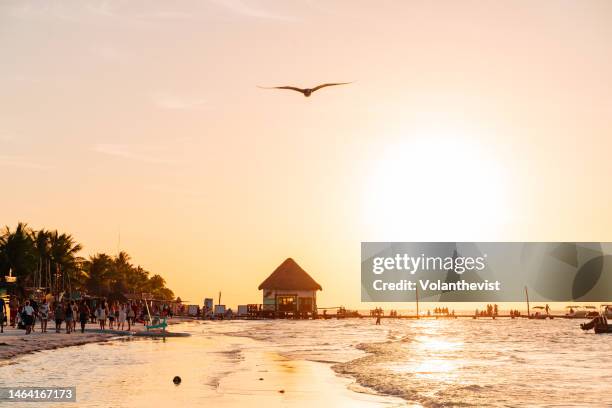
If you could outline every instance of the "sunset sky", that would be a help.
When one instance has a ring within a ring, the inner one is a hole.
[[[360,241],[565,241],[612,241],[612,1],[319,1],[209,0],[187,1],[1,1],[0,12],[0,225],[14,226],[18,221],[71,233],[84,247],[81,255],[125,250],[147,270],[163,275],[175,293],[196,303],[223,291],[223,302],[231,306],[262,301],[257,287],[286,257],[292,257],[323,286],[318,305],[360,307]],[[308,99],[295,92],[258,89],[257,85],[311,86],[329,81],[356,81],[348,86],[322,89]]]

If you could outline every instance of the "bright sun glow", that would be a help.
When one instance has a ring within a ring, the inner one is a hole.
[[[417,135],[392,146],[381,155],[370,171],[364,198],[364,220],[368,228],[378,240],[460,240],[479,239],[498,228],[505,222],[509,207],[507,175],[502,162],[493,152],[489,151],[474,138],[470,138],[458,131],[420,131]]]

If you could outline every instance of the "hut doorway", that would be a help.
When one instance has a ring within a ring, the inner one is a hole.
[[[313,298],[311,297],[300,297],[299,300],[299,312],[309,312],[307,313],[313,312]]]

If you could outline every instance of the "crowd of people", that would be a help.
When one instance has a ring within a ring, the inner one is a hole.
[[[475,316],[488,317],[494,317],[499,315],[499,309],[497,304],[487,304],[486,306],[486,310],[482,310],[480,311],[476,308],[475,315]]]
[[[55,332],[60,333],[63,329],[67,335],[77,330],[77,322],[80,326],[80,330],[84,333],[87,323],[97,324],[101,330],[132,330],[132,326],[138,323],[147,324],[149,320],[149,314],[164,318],[172,316],[172,309],[166,304],[160,305],[156,304],[150,305],[148,309],[144,301],[116,302],[109,302],[102,300],[91,301],[83,300],[77,301],[73,300],[49,301],[45,298],[39,301],[32,298],[20,301],[15,296],[9,300],[9,313],[7,313],[7,306],[4,300],[0,298],[0,332],[4,332],[4,325],[8,324],[13,327],[25,330],[25,335],[37,330],[38,324],[42,333],[46,333],[49,320],[53,321]]]
[[[449,312],[449,309],[446,307],[436,307],[434,310],[434,315],[455,316],[455,313],[453,309],[452,312]]]

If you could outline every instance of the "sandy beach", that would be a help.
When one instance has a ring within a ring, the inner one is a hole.
[[[86,333],[81,333],[80,326],[75,332],[68,334],[65,333],[65,328],[63,326],[60,333],[56,333],[53,323],[50,322],[46,333],[41,333],[39,324],[36,327],[36,331],[26,336],[24,329],[17,329],[10,327],[4,327],[4,333],[0,334],[0,360],[5,360],[21,356],[25,354],[45,350],[50,350],[65,347],[76,346],[90,343],[107,341],[120,336],[126,336],[145,329],[142,324],[138,324],[131,327],[131,331],[109,330],[101,331],[98,324],[91,323],[87,324]],[[176,318],[169,321],[169,325],[177,324],[191,319]]]
[[[76,332],[71,334],[67,334],[63,331],[57,334],[53,328],[46,333],[41,333],[39,330],[29,335],[24,335],[24,330],[10,328],[5,328],[4,334],[0,334],[0,360],[5,360],[16,357],[22,356],[25,354],[39,351],[79,345],[94,342],[100,342],[110,340],[117,335],[111,334],[88,332],[84,333]],[[91,328],[95,327],[92,323]]]

